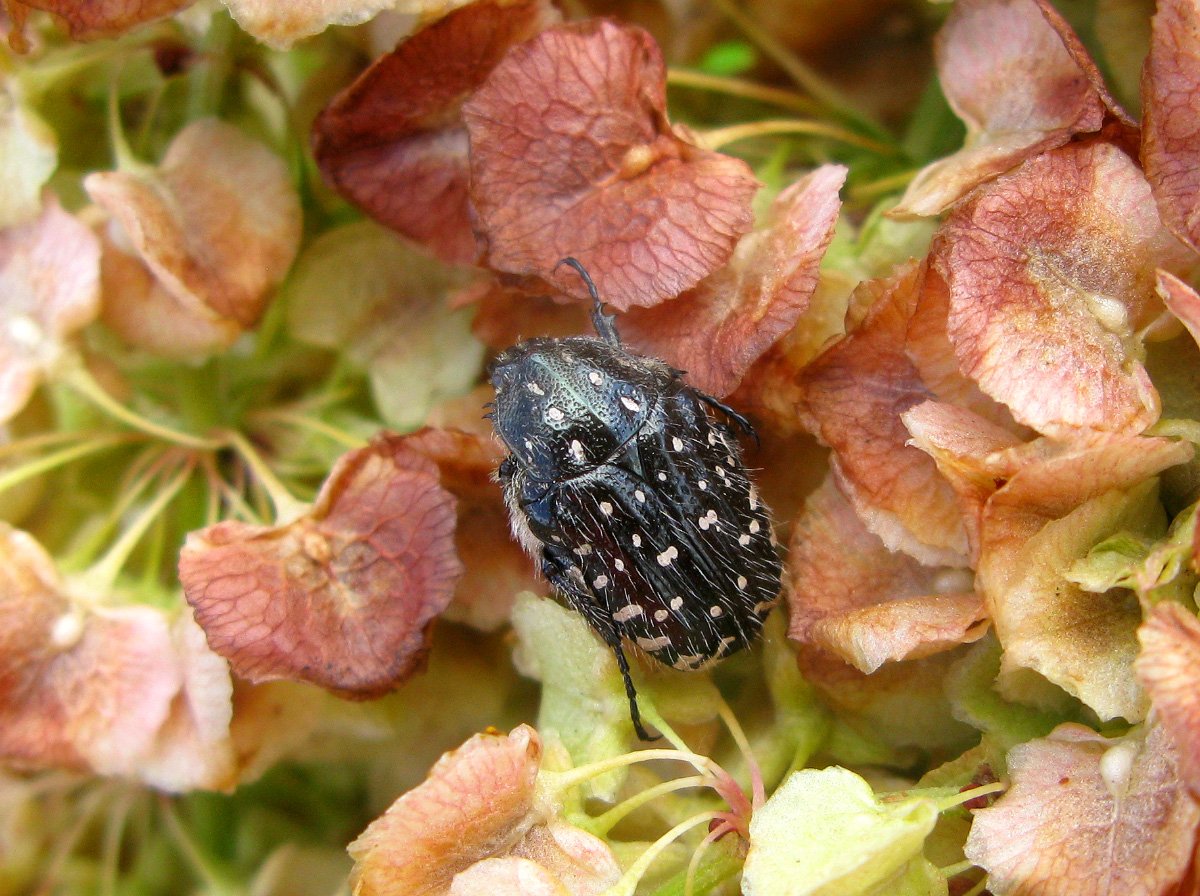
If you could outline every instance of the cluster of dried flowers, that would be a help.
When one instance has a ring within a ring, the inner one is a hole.
[[[841,201],[846,181],[902,152],[879,134],[806,124],[819,164],[750,163],[718,151],[722,137],[668,120],[664,56],[648,31],[610,18],[568,21],[546,0],[476,0],[468,5],[354,0],[317,4],[225,0],[232,19],[190,4],[4,0],[0,26],[13,52],[0,60],[0,674],[0,892],[145,875],[164,837],[210,883],[235,873],[197,792],[279,793],[302,787],[315,815],[340,819],[325,842],[269,837],[242,871],[254,893],[328,893],[348,879],[357,894],[897,893],[1188,894],[1200,883],[1200,623],[1197,619],[1200,374],[1200,4],[1163,0],[1147,29],[1145,61],[1119,40],[1105,64],[1141,118],[1126,113],[1071,25],[1044,0],[958,0],[938,31],[934,56],[946,105],[967,127],[961,150],[922,162],[868,219]],[[586,294],[554,265],[569,254],[586,264],[630,345],[688,371],[689,381],[752,415],[763,437],[756,463],[787,548],[788,597],[758,653],[696,676],[640,666],[644,712],[671,746],[638,747],[613,658],[576,617],[552,603],[508,533],[479,383],[485,355],[528,335],[586,332]],[[315,783],[251,784],[280,763],[352,765],[367,796],[330,804]],[[348,38],[391,46],[361,73]],[[296,45],[334,23],[362,28]],[[167,819],[163,830],[135,821],[141,810]]]

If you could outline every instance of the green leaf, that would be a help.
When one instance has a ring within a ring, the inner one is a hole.
[[[928,889],[894,889],[896,882],[911,877],[910,863],[922,861],[922,845],[938,819],[938,806],[925,796],[911,796],[888,802],[880,801],[865,780],[842,767],[795,772],[753,817],[750,828],[750,846],[743,875],[744,896],[864,896],[868,894],[933,892]]]

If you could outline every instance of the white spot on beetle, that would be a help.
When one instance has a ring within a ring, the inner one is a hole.
[[[635,413],[639,412],[641,408],[640,404],[632,398],[622,395],[620,399],[621,404],[628,410]]]
[[[613,513],[613,505],[609,502],[603,501],[599,503],[599,507],[602,513],[607,516],[611,516]]]
[[[678,549],[673,545],[666,548],[663,552],[657,555],[656,559],[659,565],[665,567],[670,565],[672,561],[679,556]]]
[[[604,380],[603,376],[597,371],[593,370],[588,373],[588,378],[591,383],[596,386],[600,386],[603,384]]]
[[[698,524],[701,530],[708,530],[710,526],[718,521],[718,516],[715,510],[709,509],[706,514],[698,519]]]
[[[756,534],[760,531],[761,527],[757,520],[752,520],[749,524],[748,529],[751,534]]]
[[[644,492],[637,488],[634,493],[635,498],[639,503],[644,503],[646,499]]]
[[[658,480],[663,482],[667,481],[667,473],[660,471],[657,475]]]
[[[576,439],[570,443],[570,451],[573,457],[580,463],[584,462],[586,458],[583,447],[580,441]]]
[[[702,479],[697,482],[698,488],[702,491],[707,490],[707,481]]]
[[[532,393],[538,396],[544,396],[545,392],[539,384],[531,381],[526,384],[527,389]]]
[[[614,622],[623,623],[640,616],[644,614],[644,609],[641,605],[630,603],[616,611],[611,615]]]
[[[684,602],[683,598],[679,596],[676,596],[671,599],[670,604],[671,608],[677,611],[683,606]]]
[[[640,534],[634,533],[631,537],[632,544],[636,547],[640,547],[642,544],[642,539]]]
[[[661,636],[653,639],[641,637],[634,638],[639,648],[648,652],[652,652],[672,645],[671,637],[665,636]]]
[[[594,579],[593,586],[598,589],[604,589],[609,583],[609,578],[605,575],[600,575]]]
[[[753,485],[749,488],[749,506],[751,511],[757,510],[759,503],[757,492]]]
[[[716,436],[714,432],[710,430],[707,436],[707,441],[710,446],[715,446],[717,442]]]
[[[751,538],[749,534],[744,533],[739,536],[738,541],[741,546],[747,546],[751,543]]]
[[[559,407],[552,406],[547,409],[546,414],[547,418],[556,422],[563,420],[565,416],[564,412]]]
[[[590,543],[584,543],[572,551],[579,556],[586,556],[592,553],[593,547]]]
[[[672,443],[673,449],[678,452],[683,450],[684,444],[682,440],[678,437],[672,437]]]
[[[654,614],[654,619],[659,622],[666,621],[670,614],[666,609],[658,609]]]
[[[718,605],[713,605],[709,607],[709,615],[713,618],[718,618],[724,614],[723,608]]]
[[[743,590],[745,589],[748,583],[747,578],[743,575],[738,575],[736,582],[738,589]]]
[[[624,571],[625,567],[624,561],[618,558],[614,560],[614,566],[617,571]]]

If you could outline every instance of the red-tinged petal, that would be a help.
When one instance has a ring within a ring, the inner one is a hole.
[[[966,556],[967,542],[955,494],[926,453],[906,444],[909,437],[900,416],[904,411],[932,397],[905,350],[905,336],[920,287],[923,267],[910,263],[892,277],[858,329],[827,350],[800,373],[803,395],[799,409],[811,431],[834,451],[834,469],[841,487],[870,530],[879,536],[890,550],[901,550],[928,565],[961,566]]]
[[[620,319],[620,331],[633,347],[687,372],[689,383],[707,393],[722,397],[736,388],[751,365],[805,313],[818,281],[819,265],[832,238],[840,207],[838,193],[847,175],[844,166],[826,164],[778,194],[764,227],[741,240],[730,263],[678,298],[649,309],[634,309]]]
[[[1013,784],[994,806],[977,811],[964,851],[969,859],[989,871],[988,890],[998,896],[1035,893],[1039,896],[1155,896],[1170,893],[1186,872],[1192,853],[1200,810],[1177,776],[1178,755],[1159,727],[1110,740],[1078,724],[1061,725],[1050,736],[1016,746],[1008,753],[1008,771]]]
[[[911,444],[925,452],[934,460],[938,470],[956,492],[961,507],[969,545],[971,566],[978,564],[983,510],[987,500],[1002,483],[987,466],[986,459],[994,453],[1017,446],[1020,442],[1016,435],[965,408],[940,402],[928,401],[913,407],[901,414],[901,418],[911,437]]]
[[[0,231],[0,421],[7,420],[23,408],[46,370],[59,359],[67,338],[96,318],[99,310],[100,286],[100,247],[91,230],[61,208],[54,196],[47,196],[41,216],[29,222]]]
[[[195,0],[83,0],[21,0],[12,4],[50,12],[64,24],[73,40],[85,41],[120,35],[140,25],[169,15],[190,5]]]
[[[1004,483],[985,503],[977,584],[982,592],[997,635],[1004,647],[1002,675],[1009,675],[1030,668],[1090,705],[1102,719],[1121,717],[1134,721],[1145,715],[1145,698],[1133,675],[1131,666],[1138,653],[1136,630],[1142,616],[1135,596],[1118,588],[1101,596],[1084,591],[1066,578],[1067,568],[1103,539],[1123,529],[1136,533],[1153,527],[1161,513],[1154,487],[1156,473],[1192,457],[1191,446],[1170,440],[1108,435],[1082,447],[1042,442],[998,452],[984,464]]]
[[[1181,774],[1194,794],[1200,794],[1200,623],[1195,615],[1177,603],[1169,602],[1156,606],[1138,632],[1142,650],[1135,664],[1137,676],[1147,691],[1163,728],[1175,745],[1180,759]]]
[[[468,560],[451,603],[443,615],[447,619],[465,623],[484,631],[493,631],[508,622],[516,595],[523,591],[544,591],[544,586],[534,574],[534,567],[519,546],[509,535],[508,514],[500,488],[492,476],[506,454],[502,447],[493,437],[482,437],[458,430],[425,428],[404,438],[405,446],[438,463],[442,485],[458,499],[455,539],[458,556]],[[473,411],[478,416],[478,402]]]
[[[588,308],[576,302],[563,303],[546,294],[531,294],[520,288],[491,283],[466,300],[476,302],[476,311],[472,324],[472,331],[478,339],[494,349],[504,349],[532,336],[545,336],[558,338],[592,332]]]
[[[1158,270],[1157,275],[1157,290],[1167,307],[1185,326],[1196,342],[1200,346],[1200,294],[1189,285],[1174,275],[1166,271]]]
[[[621,869],[611,848],[600,838],[561,820],[553,819],[547,824],[533,827],[514,849],[512,855],[529,859],[550,872],[561,887],[572,896],[601,896],[615,886],[620,877]]]
[[[1200,112],[1194,100],[1200,90],[1200,4],[1195,0],[1160,0],[1153,20],[1151,46],[1143,71],[1143,101],[1144,111],[1142,157],[1146,173],[1165,223],[1175,235],[1200,251]]]
[[[1007,405],[1018,421],[1055,437],[1070,438],[1086,430],[1139,432],[1158,419],[1159,399],[1140,360],[1136,333],[1158,306],[1153,287],[1155,266],[1175,267],[1184,263],[1183,248],[1162,227],[1143,176],[1128,156],[1107,143],[1075,143],[1033,159],[976,193],[953,213],[942,230],[933,254],[934,266],[949,288],[948,333],[963,371],[978,382],[985,393]]]
[[[351,877],[354,892],[360,896],[383,896],[387,894],[446,893],[455,875],[489,857],[507,855],[539,817],[534,808],[535,783],[541,760],[541,743],[535,730],[522,724],[507,736],[477,735],[456,750],[442,756],[425,781],[399,798],[347,848],[356,863]]]
[[[521,896],[573,896],[551,872],[532,860],[513,856],[499,858],[488,858],[475,863],[456,875],[447,891],[447,896],[492,896],[503,893],[521,894]]]
[[[981,183],[1016,166],[1026,159],[1068,141],[1072,134],[1099,131],[1106,107],[1064,42],[1064,36],[1045,15],[1047,8],[1035,0],[969,0],[955,4],[935,43],[939,77],[948,102],[967,127],[966,146],[960,151],[923,168],[891,214],[905,216],[937,215]]]
[[[745,162],[700,148],[670,125],[665,116],[665,69],[660,51],[646,32],[605,20],[553,27],[510,52],[462,109],[471,145],[471,198],[487,248],[487,263],[498,270],[550,280],[566,292],[582,299],[588,295],[576,272],[554,267],[566,256],[574,256],[589,270],[603,299],[621,311],[634,306],[649,307],[689,289],[728,262],[737,241],[752,225],[750,201],[758,185]]]
[[[284,161],[262,144],[245,136],[236,128],[213,118],[192,122],[175,137],[159,168],[143,173],[119,171],[95,173],[84,178],[90,197],[116,219],[134,249],[179,304],[235,321],[245,329],[255,324],[264,310],[272,290],[285,276],[298,248],[301,226],[300,204]]]
[[[480,0],[454,12],[414,34],[376,62],[330,103],[313,124],[313,154],[328,181],[341,193],[381,223],[422,244],[449,263],[472,263],[478,255],[467,197],[467,137],[458,113],[461,105],[512,47],[558,19],[558,14],[542,0]]]
[[[788,564],[791,577],[789,638],[829,650],[862,671],[872,673],[885,662],[927,655],[982,638],[987,628],[981,597],[971,592],[971,575],[968,571],[926,567],[906,555],[888,551],[880,539],[869,532],[829,478],[807,501],[805,511],[793,527]]]
[[[323,486],[310,512],[286,526],[254,526],[230,520],[190,534],[181,554],[179,570],[186,595],[214,650],[229,660],[236,674],[255,682],[283,678],[312,682],[344,696],[369,697],[384,694],[423,667],[431,622],[448,604],[463,568],[454,550],[455,498],[439,485],[436,466],[395,437],[383,436],[364,449],[342,456]]]

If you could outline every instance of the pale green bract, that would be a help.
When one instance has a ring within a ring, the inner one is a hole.
[[[936,823],[939,808],[926,797],[910,797],[886,803],[880,801],[865,780],[847,769],[835,767],[821,770],[806,769],[793,773],[753,817],[750,826],[750,847],[743,874],[743,896],[863,896],[886,893],[936,893],[939,876],[930,873],[922,853],[923,842]]]

